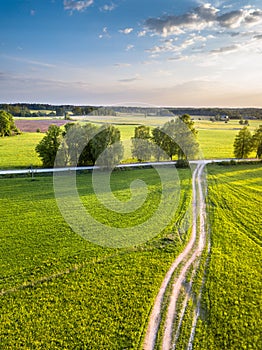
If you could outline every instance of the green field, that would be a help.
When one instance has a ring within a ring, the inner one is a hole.
[[[0,259],[0,297],[1,303],[0,342],[2,349],[137,349],[141,348],[151,308],[164,276],[177,255],[181,252],[188,238],[188,232],[178,234],[178,228],[182,225],[184,215],[190,204],[191,183],[189,170],[178,170],[181,183],[181,195],[177,211],[172,216],[171,221],[159,235],[144,244],[127,248],[107,248],[93,244],[73,232],[60,214],[54,197],[52,177],[38,176],[34,181],[26,177],[0,179],[1,238]],[[206,281],[203,292],[201,312],[196,331],[194,349],[204,350],[215,349],[260,349],[261,309],[261,213],[262,173],[260,165],[241,165],[226,167],[211,164],[208,168],[208,209],[211,240],[211,250],[206,271]],[[135,179],[146,181],[148,188],[147,200],[138,212],[130,216],[110,213],[98,203],[91,185],[91,174],[81,174],[77,176],[78,191],[83,204],[90,209],[95,218],[104,224],[125,227],[134,226],[151,215],[158,204],[162,189],[159,178],[153,169],[140,170],[114,172],[111,177],[111,187],[114,195],[124,203],[130,199],[130,183]],[[185,316],[185,325],[190,325],[190,311]],[[188,331],[182,329],[180,345],[184,338]],[[111,200],[105,191],[104,200]]]
[[[218,122],[213,123],[207,120],[195,120],[196,127],[198,131],[198,140],[204,158],[208,159],[219,158],[229,158],[234,157],[233,150],[233,145],[235,137],[241,127],[237,121],[233,120],[228,123]],[[31,164],[35,167],[41,166],[41,162],[35,151],[35,147],[44,135],[41,133],[25,133],[16,137],[6,138],[0,138],[0,169],[15,168],[29,168]],[[145,124],[154,126],[161,125],[165,122],[171,119],[166,117],[137,118],[125,117],[125,119],[121,116],[121,121],[116,126],[121,130],[121,137],[124,143],[125,149],[124,159],[129,162],[132,162],[130,144],[131,146],[130,139],[134,134],[134,129],[136,125],[126,125],[129,123],[134,122],[138,123],[144,121]],[[261,124],[261,121],[256,121],[250,120],[250,130],[253,131]],[[97,122],[98,117],[94,117],[94,122]],[[255,154],[254,153],[249,156],[254,158]],[[109,121],[116,117],[112,117]],[[101,121],[106,122],[106,119]]]
[[[35,151],[35,147],[43,137],[43,134],[39,133],[25,133],[17,136],[0,138],[0,169],[21,168],[29,168],[31,164],[34,166],[41,166],[41,161],[36,152]]]
[[[187,233],[178,235],[177,229],[190,203],[191,184],[189,170],[180,170],[179,175],[181,182],[181,198],[178,209],[171,218],[171,222],[157,237],[142,245],[130,248],[112,249],[94,245],[73,232],[65,222],[58,209],[53,192],[52,177],[38,176],[35,181],[25,178],[0,179],[0,191],[1,225],[0,234],[1,244],[0,251],[1,301],[0,344],[3,349],[123,349],[139,348],[152,304],[165,274],[174,258],[182,249],[187,239]],[[158,203],[161,184],[153,169],[116,172],[112,174],[111,185],[114,194],[124,202],[130,198],[129,184],[135,179],[145,180],[148,186],[148,199],[136,217],[132,217],[132,226],[141,221],[141,217],[146,217]],[[94,194],[91,189],[91,174],[82,174],[77,177],[79,193],[84,204],[91,206],[98,220],[108,220],[108,212],[99,208],[98,215],[95,208],[98,204]],[[120,218],[112,213],[110,219],[113,223]],[[127,227],[131,223],[127,220],[121,224]]]
[[[201,314],[197,329],[194,349],[204,350],[213,349],[261,349],[262,345],[261,332],[261,312],[262,308],[261,297],[261,272],[262,254],[261,243],[262,238],[261,233],[262,222],[261,218],[262,196],[262,171],[261,166],[251,165],[240,165],[233,167],[209,166],[208,209],[211,234],[211,254],[209,260],[203,297]]]

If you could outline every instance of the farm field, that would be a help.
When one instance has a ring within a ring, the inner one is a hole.
[[[91,243],[73,232],[62,217],[55,201],[51,176],[39,176],[33,181],[26,177],[0,180],[0,206],[2,215],[0,235],[1,242],[0,255],[0,295],[1,303],[0,342],[4,349],[50,348],[59,349],[89,348],[94,349],[141,349],[151,309],[164,277],[173,261],[184,248],[190,234],[177,229],[183,225],[183,218],[191,200],[191,190],[190,171],[178,170],[181,183],[181,193],[178,209],[174,214],[171,221],[161,233],[147,243],[129,248],[106,248]],[[261,210],[262,174],[260,165],[246,165],[228,166],[208,165],[208,196],[207,201],[208,217],[211,239],[211,251],[205,273],[206,280],[202,294],[201,310],[197,325],[193,349],[261,349],[260,327],[261,293]],[[131,215],[110,213],[98,203],[91,185],[91,174],[80,174],[77,178],[78,190],[83,204],[89,208],[96,219],[107,225],[126,227],[137,224],[152,214],[160,199],[161,185],[158,177],[153,169],[141,170],[114,172],[111,178],[111,187],[115,196],[123,201],[130,199],[129,184],[135,179],[145,180],[149,190],[148,199],[137,213]],[[190,299],[177,343],[177,348],[184,349],[188,341],[194,301]],[[111,200],[108,194],[103,194],[105,201]],[[198,280],[192,291],[198,292]],[[205,267],[201,265],[200,280]]]
[[[17,127],[23,132],[37,132],[37,129],[38,131],[43,133],[47,131],[50,124],[53,124],[58,126],[62,126],[69,122],[66,120],[62,120],[57,118],[55,119],[40,119],[37,118],[33,119],[16,119],[15,122]]]
[[[33,181],[25,177],[0,180],[1,227],[0,232],[1,245],[0,250],[0,297],[1,301],[0,344],[5,349],[27,349],[32,348],[73,349],[77,348],[98,349],[114,349],[139,348],[142,340],[151,306],[164,276],[175,256],[182,250],[187,239],[187,233],[178,235],[178,229],[191,199],[191,185],[189,170],[179,170],[179,176],[181,183],[181,198],[178,209],[164,231],[150,241],[140,246],[120,249],[97,246],[83,239],[72,231],[61,216],[55,201],[51,176],[39,176]],[[161,184],[153,169],[117,172],[112,174],[111,185],[115,195],[125,201],[130,197],[129,184],[135,179],[146,180],[148,187],[148,200],[135,216],[130,217],[133,226],[143,217],[149,215],[158,203]],[[91,174],[82,174],[77,177],[79,193],[84,204],[95,208],[98,204],[91,189]],[[107,210],[100,210],[98,220],[108,220]],[[110,215],[111,222],[119,221],[119,216]],[[122,225],[131,225],[127,219]]]
[[[43,137],[43,134],[39,133],[24,133],[18,136],[10,137],[0,138],[0,169],[23,168],[29,168],[30,165],[37,166],[41,166],[41,161],[36,152],[35,151],[35,147],[40,141]]]
[[[262,223],[261,218],[262,196],[262,171],[261,166],[249,165],[251,166],[241,165],[230,167],[223,167],[211,164],[208,168],[209,177],[208,196],[208,206],[209,222],[211,233],[211,254],[209,259],[205,285],[203,293],[202,308],[195,336],[194,349],[204,350],[209,349],[261,349],[262,344],[261,335],[261,311],[262,307],[261,300],[261,252],[261,231]]]
[[[44,133],[35,133],[38,126],[42,132],[47,129],[49,124],[56,123],[63,125],[66,121],[54,119],[50,119],[44,120],[44,125],[42,120],[18,120],[23,126],[22,130],[27,130],[21,135],[16,137],[0,139],[0,169],[13,168],[20,168],[22,167],[29,168],[31,164],[35,167],[41,166],[41,162],[35,151],[35,147],[42,138]],[[198,139],[204,158],[208,159],[219,158],[229,158],[234,157],[233,152],[233,145],[234,139],[241,127],[237,121],[233,120],[228,123],[218,122],[213,123],[207,120],[200,120],[196,119],[195,124],[198,131]],[[172,118],[168,117],[133,117],[122,116],[120,121],[116,126],[120,129],[122,138],[125,148],[124,158],[126,162],[132,162],[130,145],[131,146],[130,138],[134,135],[134,129],[139,123],[144,121],[148,125],[154,126],[161,125]],[[253,131],[262,123],[258,120],[250,120],[250,130]],[[101,117],[100,123],[112,122],[113,117]],[[96,116],[92,118],[92,122],[97,122],[100,118]],[[131,122],[137,122],[137,124],[127,125]],[[249,156],[254,157],[254,153]]]

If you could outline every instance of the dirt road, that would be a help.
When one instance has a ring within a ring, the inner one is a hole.
[[[143,347],[144,350],[152,350],[154,349],[157,336],[161,319],[161,313],[164,296],[168,286],[176,269],[182,266],[178,276],[175,279],[172,286],[172,291],[169,299],[169,303],[166,316],[164,328],[164,333],[162,341],[162,350],[170,350],[171,348],[175,348],[175,343],[172,343],[173,325],[176,312],[177,301],[188,270],[201,254],[205,246],[206,241],[205,218],[206,213],[205,206],[205,199],[203,186],[204,170],[206,162],[202,161],[198,162],[192,176],[192,228],[190,240],[183,251],[175,260],[171,266],[164,279],[152,309],[144,342]]]

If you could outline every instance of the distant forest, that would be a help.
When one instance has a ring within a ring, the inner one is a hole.
[[[15,116],[22,117],[55,116],[61,116],[65,117],[68,115],[75,115],[79,116],[84,115],[117,115],[118,113],[133,114],[138,114],[162,116],[167,116],[188,114],[192,116],[203,116],[216,117],[227,116],[231,119],[262,119],[262,108],[185,108],[177,108],[173,107],[165,108],[143,107],[109,106],[111,107],[103,106],[94,106],[84,105],[80,106],[70,105],[56,105],[36,103],[17,103],[15,104],[0,104],[0,109],[7,111]]]

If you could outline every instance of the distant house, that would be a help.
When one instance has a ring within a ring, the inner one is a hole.
[[[220,120],[223,121],[228,121],[229,120],[229,116],[227,115],[222,115],[221,117],[220,115]]]

